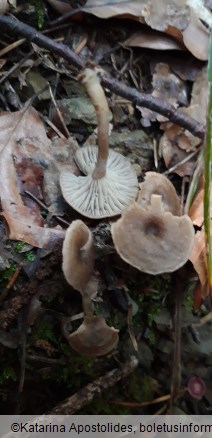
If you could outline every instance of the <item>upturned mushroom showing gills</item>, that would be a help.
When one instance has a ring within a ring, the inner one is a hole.
[[[98,147],[94,146],[85,146],[76,151],[75,160],[82,173],[87,176],[77,176],[65,169],[61,174],[60,179],[60,183],[63,196],[69,205],[81,214],[87,217],[95,219],[100,219],[106,217],[111,217],[119,214],[136,198],[138,191],[138,183],[136,174],[129,161],[119,153],[109,149],[109,110],[107,100],[99,78],[95,71],[87,68],[81,75],[82,82],[96,110],[98,127]]]
[[[149,171],[146,173],[144,181],[140,185],[139,183],[140,188],[138,196],[137,202],[139,206],[145,209],[150,205],[151,201],[151,196],[154,194],[161,195],[161,198],[163,209],[170,212],[176,216],[181,216],[181,207],[179,198],[173,185],[168,179],[167,177],[159,173]]]
[[[117,346],[119,338],[118,332],[115,328],[107,326],[105,319],[101,316],[96,316],[92,315],[90,316],[85,316],[84,320],[80,327],[74,332],[67,337],[68,341],[72,348],[80,354],[87,356],[95,357],[105,355],[112,351]]]
[[[194,230],[191,219],[186,215],[182,216],[174,216],[169,212],[165,212],[163,208],[161,195],[151,195],[151,203],[147,211],[134,202],[123,213],[121,218],[112,225],[111,230],[113,241],[116,249],[121,258],[131,265],[144,272],[155,275],[167,272],[171,272],[175,271],[185,264],[191,252],[194,241]]]

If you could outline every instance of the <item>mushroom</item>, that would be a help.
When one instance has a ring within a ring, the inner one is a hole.
[[[170,212],[176,216],[181,216],[181,207],[179,198],[173,185],[168,179],[168,178],[163,175],[159,173],[153,172],[147,172],[145,176],[145,180],[140,185],[140,190],[138,196],[137,202],[139,206],[145,209],[147,208],[151,201],[151,196],[154,194],[161,195],[162,199],[163,209]]]
[[[80,220],[75,220],[67,229],[63,245],[63,259],[62,268],[66,279],[68,283],[82,294],[84,317],[84,321],[76,331],[70,334],[64,328],[64,333],[71,347],[79,353],[89,356],[100,356],[106,354],[115,348],[119,339],[118,332],[119,331],[107,325],[105,320],[101,315],[97,316],[93,315],[92,302],[92,298],[96,293],[96,288],[92,289],[93,283],[92,276],[94,268],[94,247],[92,234],[87,226]]]
[[[88,356],[96,357],[108,354],[111,351],[116,348],[119,338],[118,333],[119,331],[114,328],[107,325],[105,320],[103,316],[97,315],[99,316],[90,315],[92,316],[85,316],[84,321],[77,330],[68,336],[68,341],[72,348],[79,353]]]
[[[76,151],[75,160],[80,169],[86,176],[77,176],[66,170],[62,171],[60,178],[60,182],[62,193],[67,203],[84,216],[95,219],[114,216],[119,214],[136,198],[138,190],[137,176],[129,161],[119,153],[109,149],[109,141],[108,137],[109,127],[109,110],[107,100],[99,78],[96,72],[92,69],[86,68],[81,75],[82,83],[84,84],[88,94],[91,99],[96,111],[98,127],[98,147],[94,146],[85,146]]]
[[[63,256],[62,269],[65,277],[68,283],[75,289],[82,293],[86,288],[92,276],[94,268],[94,247],[92,234],[87,226],[80,220],[75,220],[71,224],[66,231],[62,252]]]
[[[170,212],[165,212],[163,208],[162,199],[161,195],[151,195],[151,203],[147,211],[135,203],[131,204],[125,211],[120,219],[116,223],[112,224],[111,231],[113,240],[115,247],[121,258],[141,271],[155,275],[167,272],[172,272],[178,269],[185,264],[188,259],[190,253],[194,242],[194,230],[191,219],[186,215],[180,217],[172,215]]]

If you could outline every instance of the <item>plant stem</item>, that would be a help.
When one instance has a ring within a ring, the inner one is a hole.
[[[207,125],[206,135],[205,142],[205,159],[204,182],[204,221],[205,235],[206,245],[207,261],[208,279],[209,289],[212,298],[212,253],[211,230],[211,214],[210,209],[211,187],[211,176],[212,154],[212,32],[211,34],[210,44],[209,65],[208,71],[209,83],[209,100],[208,104]]]

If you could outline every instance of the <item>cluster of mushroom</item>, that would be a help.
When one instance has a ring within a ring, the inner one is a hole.
[[[86,68],[80,76],[87,92],[91,99],[96,111],[98,128],[98,147],[94,146],[83,147],[76,152],[75,160],[79,168],[87,176],[77,176],[66,169],[61,173],[60,182],[62,193],[67,203],[84,216],[95,219],[114,216],[119,214],[137,197],[138,189],[138,183],[136,174],[131,165],[122,155],[109,149],[109,110],[107,100],[96,71]],[[67,336],[68,341],[72,348],[82,354],[90,356],[97,356],[106,354],[116,347],[118,340],[118,330],[108,326],[103,316],[93,316],[92,305],[92,296],[96,294],[92,287],[92,274],[94,266],[94,250],[92,234],[82,221],[78,220],[73,222],[67,230],[63,246],[63,272],[68,283],[82,294],[84,314],[84,321],[77,331]]]
[[[144,182],[140,184],[140,190],[137,202],[132,203],[122,214],[122,217],[116,222],[112,224],[111,231],[114,244],[117,251],[122,259],[143,272],[155,275],[167,272],[171,272],[175,271],[184,265],[188,259],[194,243],[194,229],[191,219],[186,215],[181,216],[181,209],[180,202],[174,187],[170,181],[163,175],[153,172],[147,172]]]
[[[122,217],[111,226],[112,237],[116,249],[121,258],[141,271],[154,275],[177,270],[186,263],[194,242],[194,231],[191,219],[186,215],[181,216],[181,209],[179,199],[173,185],[165,176],[152,172],[148,172],[138,194],[138,183],[136,175],[130,163],[120,154],[109,149],[108,133],[109,129],[109,111],[106,97],[97,74],[94,70],[86,69],[80,76],[96,110],[98,126],[98,146],[88,146],[80,148],[76,153],[75,160],[80,169],[86,176],[77,176],[66,170],[61,173],[60,183],[63,196],[72,207],[84,216],[95,219],[115,216],[122,213]],[[90,356],[98,356],[106,354],[116,347],[118,340],[118,330],[108,326],[103,316],[93,316],[92,303],[92,298],[96,291],[92,289],[92,275],[94,267],[94,248],[92,234],[86,225],[82,221],[78,220],[72,223],[67,230],[63,246],[63,272],[68,283],[82,294],[84,314],[84,320],[78,330],[66,336],[73,349],[82,354]]]
[[[64,275],[68,283],[75,289],[79,291],[82,295],[84,318],[83,322],[75,332],[67,335],[67,339],[70,345],[74,350],[83,355],[96,357],[107,354],[116,347],[119,337],[116,329],[107,325],[105,320],[102,315],[94,316],[92,306],[92,298],[97,293],[93,285],[92,276],[94,268],[94,246],[92,234],[87,226],[80,220],[75,220],[67,229],[63,245],[63,262],[62,267]]]

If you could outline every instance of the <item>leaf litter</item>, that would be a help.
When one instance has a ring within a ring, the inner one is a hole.
[[[75,140],[55,137],[51,140],[47,137],[43,123],[35,109],[26,105],[24,109],[13,113],[2,114],[0,118],[1,158],[0,171],[4,178],[1,182],[0,193],[2,197],[2,215],[9,226],[9,238],[23,240],[38,248],[52,249],[56,242],[62,242],[65,233],[63,229],[55,227],[49,228],[49,221],[42,216],[40,205],[24,194],[29,191],[37,200],[46,204],[49,212],[53,214],[60,212],[61,200],[58,178],[61,168],[68,166],[72,172],[78,172],[73,160],[74,153],[79,146]],[[170,278],[165,274],[161,278],[153,279],[143,275],[121,262],[116,254],[110,240],[108,246],[109,223],[101,223],[96,226],[91,223],[95,238],[100,240],[98,251],[98,263],[103,265],[107,274],[108,263],[105,254],[107,254],[118,278],[118,282],[134,296],[137,308],[129,326],[138,344],[140,366],[143,380],[143,371],[154,373],[153,368],[162,365],[162,371],[173,348],[172,308],[168,313],[168,321],[160,310],[168,310],[167,295],[171,298]],[[129,157],[135,167],[139,166],[138,177],[142,180],[146,170],[153,170],[153,146],[154,150],[155,165],[160,173],[175,165],[175,173],[184,178],[192,174],[195,165],[196,155],[190,159],[190,154],[197,152],[201,149],[201,141],[183,129],[165,120],[155,113],[148,118],[150,128],[142,131],[134,106],[128,102],[121,103],[121,113],[113,95],[109,94],[112,113],[121,114],[114,122],[115,128],[111,138],[111,146]],[[172,1],[160,3],[161,10],[156,1],[130,2],[113,2],[112,5],[102,1],[97,5],[88,0],[83,9],[85,13],[104,14],[106,19],[111,14],[139,21],[148,24],[149,35],[154,28],[156,44],[155,50],[167,49],[172,42],[179,47],[189,49],[197,58],[206,59],[208,32],[204,24],[199,22],[204,18],[206,23],[210,21],[207,7],[199,2],[178,2]],[[154,94],[184,110],[204,124],[207,93],[207,83],[202,81],[204,65],[200,62],[195,68],[193,57],[184,69],[183,54],[179,51],[174,63],[168,50],[168,61],[158,52],[159,61],[155,61],[157,56],[150,55],[150,68],[152,80],[148,77],[148,86]],[[17,295],[14,288],[12,296],[6,304],[7,309],[0,312],[0,320],[5,323],[4,328],[9,328],[29,298],[25,302],[25,292],[34,295],[38,308],[31,320],[32,334],[43,322],[50,321],[50,326],[55,324],[54,318],[60,320],[61,314],[70,315],[74,319],[81,308],[74,296],[74,290],[66,292],[67,286],[58,274],[57,269],[53,272],[48,268],[49,251],[40,253],[47,257],[39,261],[39,251],[35,256],[42,268],[35,273],[35,279],[24,288],[19,289]],[[105,57],[106,65],[112,73],[111,60],[118,66],[116,72],[123,81],[140,84],[139,78],[144,79],[140,86],[145,88],[144,63],[134,62],[134,53],[130,62],[127,57],[125,48],[120,48],[121,56]],[[36,340],[31,342],[31,348],[38,361],[42,349],[47,354],[43,358],[45,366],[49,363],[51,368],[56,355],[61,354],[57,328],[56,337],[39,335]],[[117,323],[126,327],[126,321],[110,304],[102,275],[100,291],[97,297],[96,310],[106,314],[107,319],[113,317],[120,319]],[[195,252],[196,261],[190,258],[203,285],[206,276],[204,271],[205,245],[202,236]],[[190,217],[202,227],[202,194],[193,205],[194,213]],[[163,370],[160,375],[156,374],[159,395],[163,393],[163,388],[167,389],[168,376]],[[190,324],[197,319],[184,303],[189,317],[186,316],[183,326],[188,338]],[[127,334],[126,346],[120,343],[123,355],[128,360],[130,350],[134,354],[132,343]],[[186,369],[186,361],[182,363],[183,371],[183,384],[197,363],[192,355],[190,368]],[[75,106],[68,121],[70,129],[81,116]],[[43,58],[42,64],[53,72],[55,68],[48,63],[48,56],[40,50],[39,59]],[[58,297],[54,310],[48,309],[53,293]],[[161,136],[165,138],[170,150],[166,154],[162,144]],[[61,69],[56,66],[55,71],[62,74],[67,73],[67,69],[61,65]],[[5,340],[1,332],[2,344],[14,348],[11,342]],[[194,33],[200,39],[195,50],[193,46]],[[90,40],[86,37],[90,47],[98,44],[96,38]],[[206,335],[199,350],[205,350],[208,339]],[[83,125],[89,124],[88,133],[92,123],[82,115]],[[202,360],[201,371],[206,373],[205,355]],[[145,45],[152,50],[150,43],[143,35]],[[84,135],[76,134],[79,141],[84,143]],[[189,338],[188,357],[192,348],[192,342]],[[175,183],[180,180],[171,173],[171,178]],[[83,113],[89,110],[83,100]],[[57,103],[62,102],[60,87]],[[49,76],[45,73],[34,79],[38,79]],[[146,149],[140,143],[140,136],[146,145]],[[61,76],[61,82],[64,90],[65,79]],[[204,229],[196,233],[197,240]],[[71,351],[72,367],[75,359]],[[49,130],[49,137],[54,136],[53,131]],[[107,240],[103,233],[107,227]],[[187,157],[187,163],[179,164]],[[162,133],[158,134],[159,122]],[[52,7],[57,2],[50,0]],[[81,94],[73,97],[80,100]],[[98,362],[97,366],[103,367],[103,363]],[[199,43],[203,49],[199,54]],[[45,281],[51,275],[52,281]],[[47,357],[50,350],[53,357]],[[155,136],[159,143],[155,146]],[[138,31],[136,38],[141,38]],[[135,36],[133,28],[132,41]],[[164,32],[161,42],[161,31]],[[64,109],[62,116],[67,115]],[[26,78],[24,72],[23,85]],[[62,344],[65,352],[66,345]],[[139,382],[140,393],[142,386]],[[15,317],[11,317],[14,310]],[[127,42],[126,36],[122,39]],[[5,133],[6,126],[9,132]],[[61,13],[65,10],[58,9]]]
[[[18,112],[1,114],[0,119],[0,137],[1,141],[0,156],[0,163],[1,183],[0,190],[2,210],[2,215],[5,219],[9,228],[9,239],[23,240],[33,246],[41,248],[52,248],[56,243],[64,238],[64,231],[59,227],[49,228],[45,226],[44,220],[40,213],[40,208],[27,204],[24,192],[26,189],[39,198],[41,198],[43,192],[42,183],[51,168],[51,174],[48,178],[48,185],[44,183],[44,194],[46,192],[52,203],[56,202],[56,198],[52,200],[53,194],[55,197],[59,196],[59,172],[63,166],[68,166],[54,159],[51,148],[51,142],[47,137],[45,128],[36,110],[27,104],[24,108]],[[54,174],[54,178],[50,177]]]

